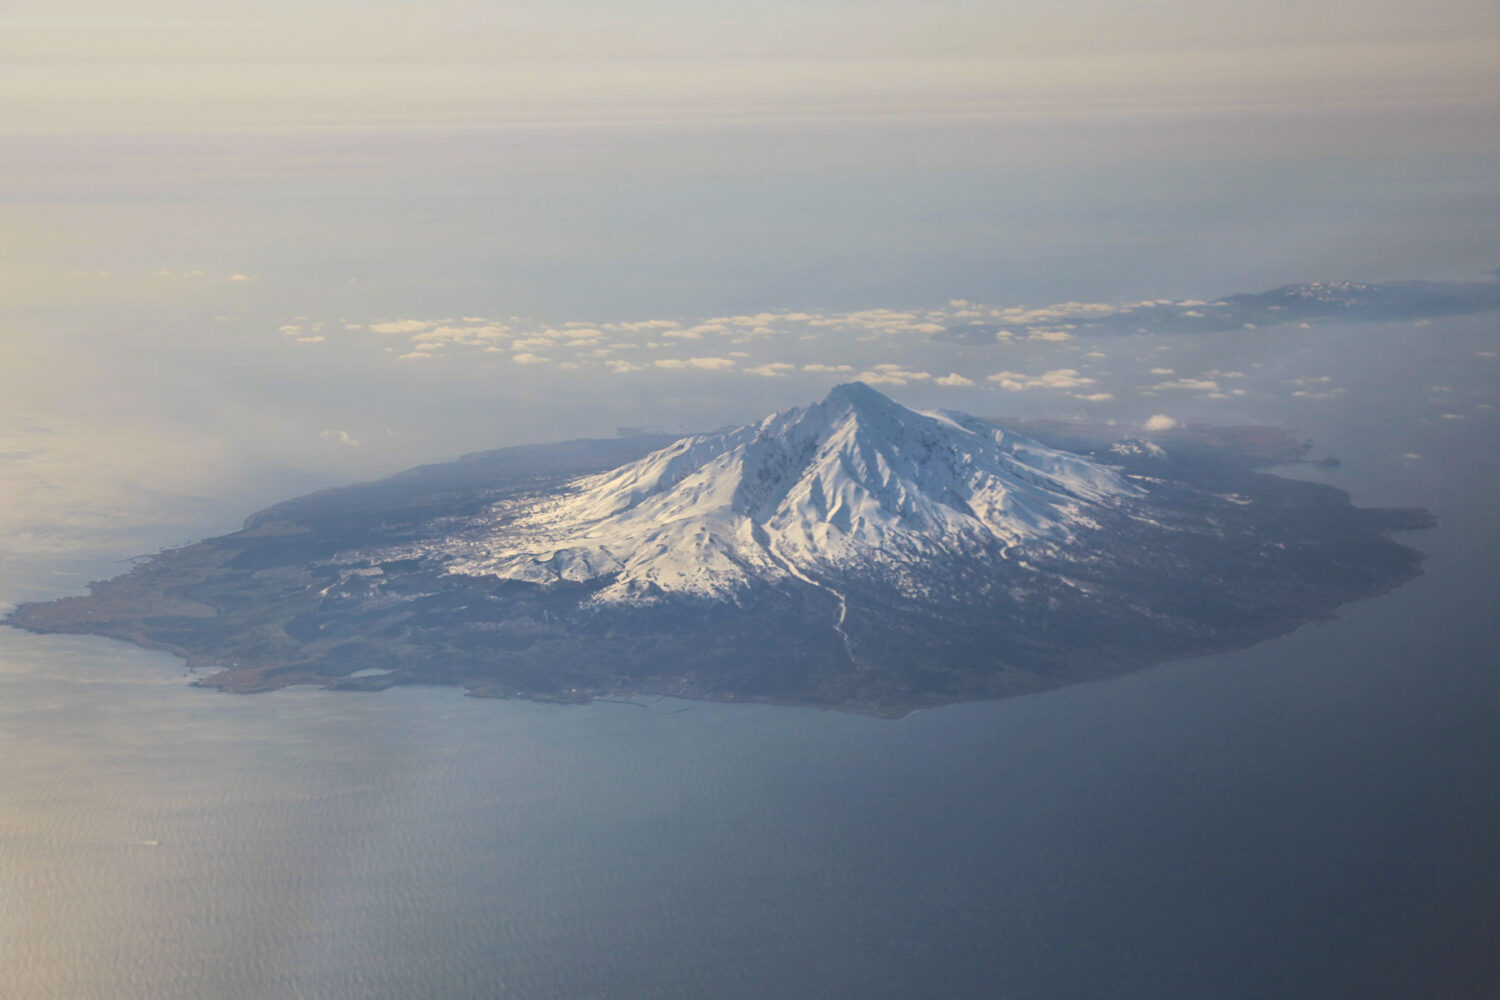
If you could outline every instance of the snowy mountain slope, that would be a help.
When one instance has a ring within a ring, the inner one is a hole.
[[[859,382],[837,386],[821,402],[773,414],[758,424],[682,440],[610,472],[573,481],[561,494],[500,505],[440,541],[450,573],[548,583],[561,581],[605,583],[593,599],[596,603],[643,602],[671,594],[727,599],[752,582],[800,581],[820,585],[851,572],[878,572],[903,589],[918,589],[919,568],[958,558],[1002,559],[1018,545],[1066,546],[1104,513],[1143,493],[1117,469],[1047,446],[960,413],[916,413]]]

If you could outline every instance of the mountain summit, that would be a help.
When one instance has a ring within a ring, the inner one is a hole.
[[[921,413],[900,405],[861,382],[838,385],[820,402],[773,414],[757,424],[683,439],[608,473],[577,480],[560,496],[498,506],[458,533],[444,553],[453,556],[449,572],[543,583],[603,581],[595,602],[655,600],[670,594],[723,599],[751,584],[792,578],[806,582],[876,566],[908,591],[920,587],[918,568],[940,558],[1002,558],[1026,541],[1066,545],[1080,528],[1097,526],[1097,516],[1144,492],[1116,468],[1049,447],[961,413]]]

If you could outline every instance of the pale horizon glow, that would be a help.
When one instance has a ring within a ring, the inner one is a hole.
[[[326,2],[244,9],[198,3],[157,4],[149,15],[106,4],[11,4],[0,37],[0,113],[0,130],[15,132],[237,130],[661,122],[1007,116],[1022,114],[1218,113],[1393,108],[1494,110],[1493,67],[1500,58],[1500,14],[1492,4],[1457,2],[1420,7],[1394,2],[1300,6],[1170,2],[1125,9],[1091,0],[1063,4],[883,3],[762,4],[748,10],[665,3],[620,7],[600,4],[387,4],[372,8]]]

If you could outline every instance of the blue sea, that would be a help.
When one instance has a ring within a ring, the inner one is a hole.
[[[242,698],[191,688],[180,660],[95,638],[40,637],[0,628],[0,995],[38,1000],[795,997],[1192,998],[1488,996],[1500,977],[1500,617],[1500,511],[1494,413],[1473,411],[1465,421],[1397,417],[1373,388],[1321,424],[1296,418],[1343,467],[1310,471],[1369,505],[1430,505],[1442,525],[1406,539],[1430,554],[1426,575],[1388,595],[1346,606],[1337,619],[1239,653],[1182,661],[1123,678],[1002,702],[957,705],[892,721],[824,711],[660,700],[570,706],[479,700],[437,687],[357,694],[298,689]],[[56,566],[46,588],[65,593],[119,568],[77,561]],[[1,581],[4,596],[39,591],[31,576]]]

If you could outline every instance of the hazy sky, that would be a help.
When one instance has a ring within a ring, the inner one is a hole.
[[[1238,3],[1219,0],[1164,2],[830,2],[472,3],[270,2],[62,3],[7,3],[0,41],[0,123],[12,130],[176,129],[484,125],[502,121],[559,123],[1011,114],[1438,106],[1492,105],[1500,10],[1485,0]]]
[[[52,553],[179,541],[178,532],[222,529],[280,495],[490,446],[611,432],[618,424],[708,427],[818,396],[841,377],[881,378],[900,399],[979,411],[1140,420],[1157,412],[1214,420],[1277,419],[1278,407],[1337,403],[1338,355],[1318,337],[1108,344],[1018,334],[983,347],[935,343],[923,326],[959,312],[1218,296],[1321,278],[1477,277],[1500,264],[1500,10],[1493,2],[847,3],[198,3],[5,3],[0,21],[0,553]]]

